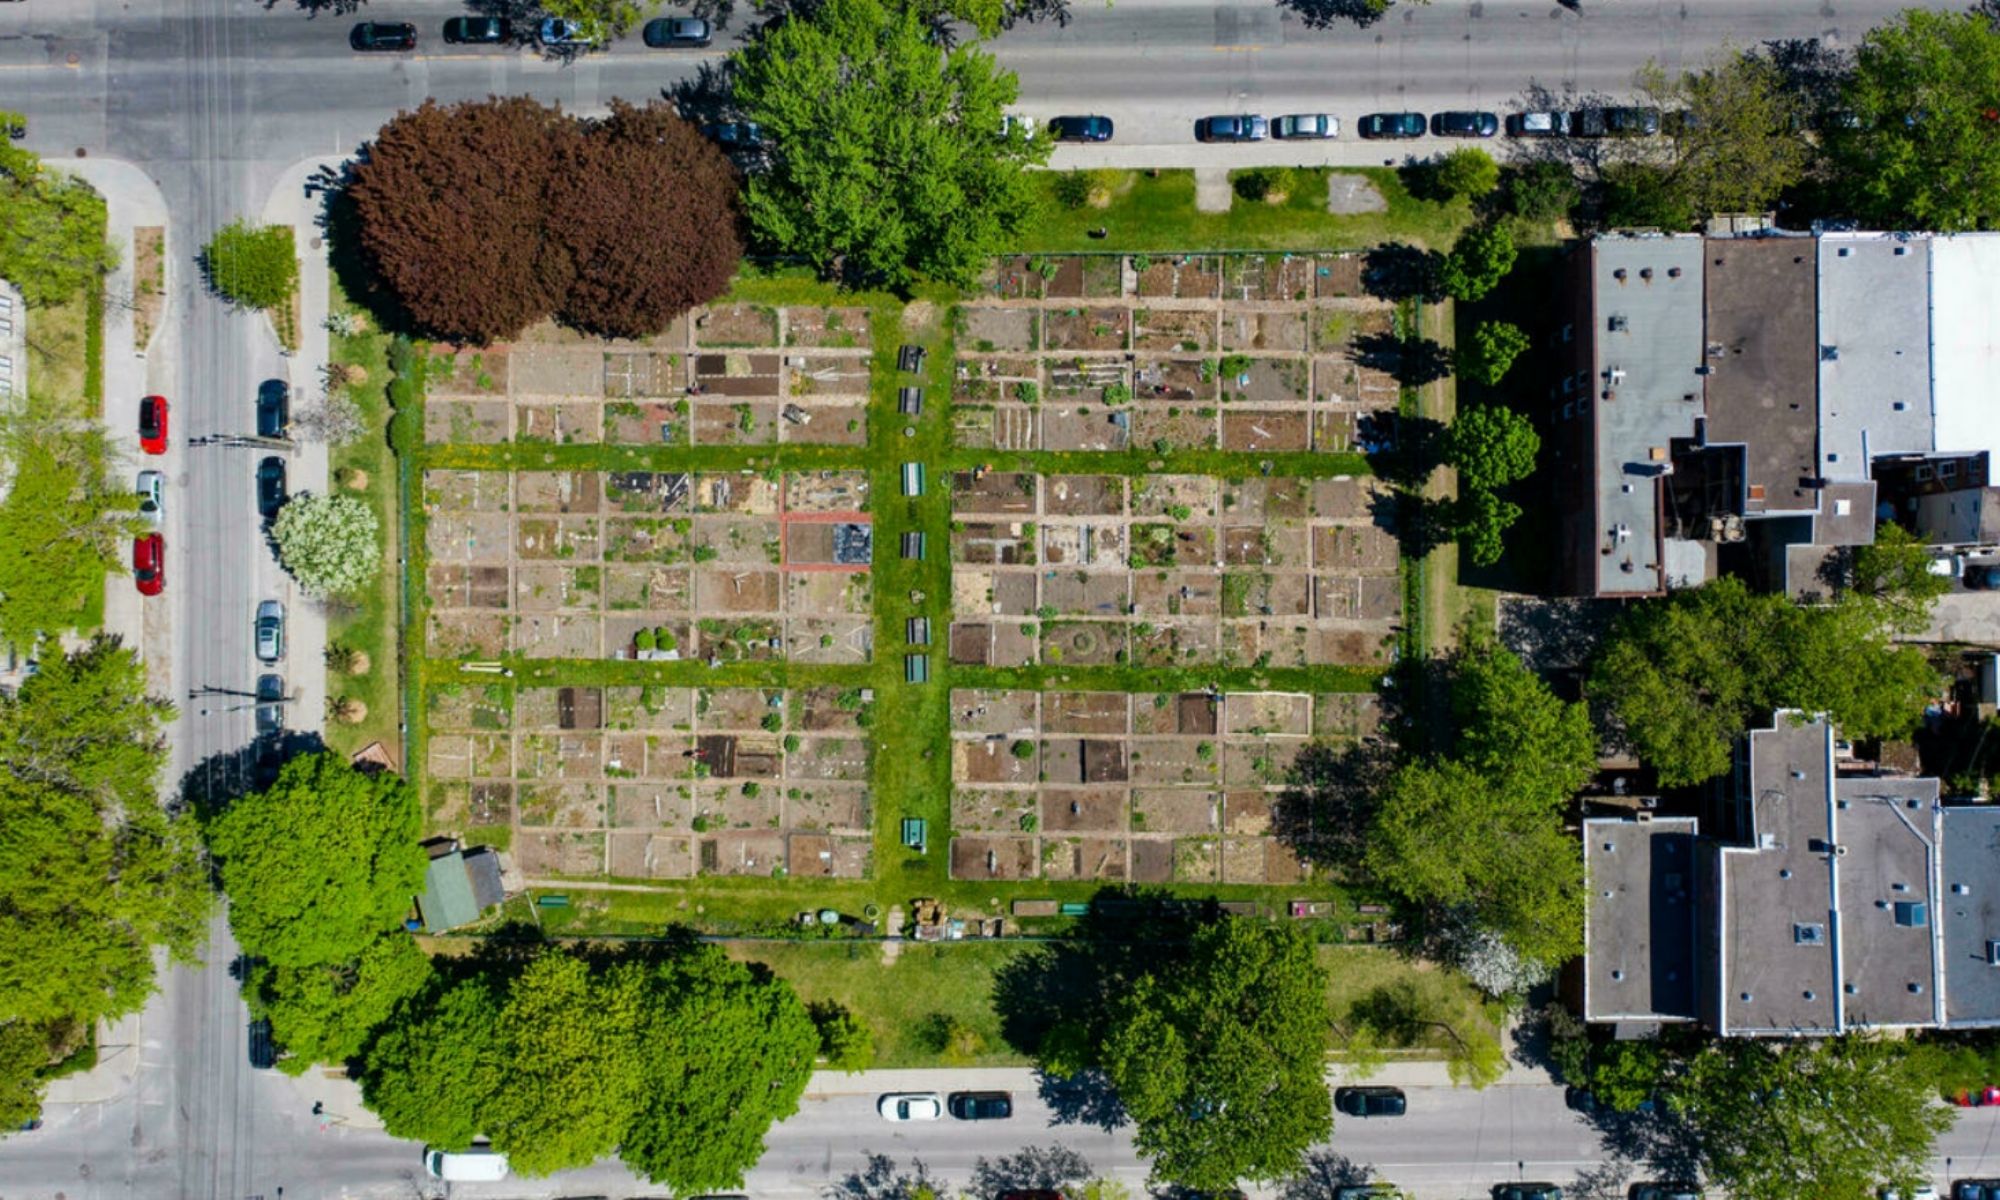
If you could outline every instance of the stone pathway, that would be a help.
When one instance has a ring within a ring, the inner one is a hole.
[[[1196,184],[1196,208],[1198,212],[1211,213],[1223,213],[1230,210],[1232,197],[1228,168],[1197,168],[1194,172]]]
[[[1328,178],[1327,212],[1335,214],[1355,214],[1386,211],[1386,202],[1372,181],[1364,175],[1330,171]]]
[[[887,915],[885,926],[885,939],[882,945],[882,958],[885,966],[893,965],[898,959],[903,941],[902,936],[905,920],[905,913],[901,905],[893,905]]]

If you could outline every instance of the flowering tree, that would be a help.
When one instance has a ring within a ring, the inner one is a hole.
[[[310,595],[324,596],[352,593],[370,581],[380,569],[379,530],[375,513],[359,498],[306,493],[293,497],[279,512],[271,530],[283,564]]]

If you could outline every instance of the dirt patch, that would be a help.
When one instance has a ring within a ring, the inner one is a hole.
[[[1335,170],[1328,173],[1327,190],[1327,211],[1332,214],[1351,215],[1387,211],[1387,202],[1370,178],[1364,175]]]
[[[144,226],[133,229],[133,333],[135,349],[142,354],[147,349],[164,305],[164,262],[165,228],[157,226]]]
[[[694,340],[696,345],[706,347],[740,347],[776,346],[778,342],[778,322],[776,313],[770,308],[757,305],[737,304],[706,309],[697,314],[694,321]]]

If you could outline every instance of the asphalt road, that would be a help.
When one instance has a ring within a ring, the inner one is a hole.
[[[635,39],[566,65],[525,50],[462,50],[437,44],[436,24],[466,7],[454,0],[375,0],[366,16],[418,21],[426,42],[420,55],[357,56],[346,49],[347,20],[306,17],[283,0],[24,0],[0,5],[0,104],[30,115],[29,146],[57,160],[85,154],[137,163],[160,189],[183,255],[235,216],[261,213],[278,176],[308,156],[348,154],[395,111],[421,102],[523,92],[589,112],[615,96],[644,101],[722,54],[646,51]],[[1022,78],[1022,109],[1038,115],[1099,110],[1119,122],[1119,153],[1150,165],[1237,164],[1251,151],[1195,146],[1188,122],[1212,111],[1332,111],[1346,122],[1377,108],[1505,107],[1533,82],[1557,92],[1621,92],[1644,61],[1681,67],[1722,44],[1814,35],[1849,44],[1901,0],[1581,0],[1581,14],[1542,0],[1443,0],[1402,9],[1371,29],[1310,30],[1272,4],[1187,0],[1078,0],[1069,27],[1026,27],[1001,38],[994,52]],[[146,1014],[133,1087],[104,1102],[60,1107],[37,1135],[0,1141],[0,1197],[250,1197],[412,1195],[417,1148],[372,1132],[312,1120],[309,1086],[246,1068],[243,1007],[226,967],[233,950],[220,916],[205,968],[171,970]],[[256,383],[284,368],[265,325],[187,288],[170,311],[147,381],[174,401],[171,668],[177,688],[244,689],[255,676],[249,620],[257,600],[285,593],[255,520],[246,451],[188,445],[188,439],[246,432]],[[1340,1129],[1332,1149],[1434,1197],[1470,1195],[1516,1168],[1569,1180],[1604,1153],[1548,1088],[1418,1094],[1406,1121]],[[975,1159],[1063,1140],[1104,1171],[1136,1180],[1143,1173],[1124,1138],[1070,1127],[1052,1130],[1033,1104],[1008,1124],[885,1132],[863,1096],[818,1099],[778,1130],[751,1186],[760,1195],[807,1195],[865,1164],[865,1151],[925,1159],[935,1172],[963,1183]],[[182,695],[174,764],[202,792],[232,786],[230,759],[249,742],[251,715]],[[1939,1153],[1999,1175],[1997,1113],[1963,1120]],[[631,1177],[613,1166],[492,1195],[630,1194]],[[1344,138],[1316,161],[1370,161],[1379,151]]]

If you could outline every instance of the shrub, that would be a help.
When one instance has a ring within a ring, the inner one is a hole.
[[[211,288],[238,307],[256,309],[275,309],[287,303],[298,287],[298,266],[290,226],[252,226],[240,219],[220,229],[202,250],[201,265]]]
[[[1252,201],[1275,201],[1289,195],[1295,186],[1297,173],[1287,167],[1259,167],[1237,172],[1232,182],[1237,195],[1244,199]]]
[[[656,640],[653,630],[649,628],[641,628],[635,636],[635,647],[641,653],[648,653],[656,650]]]
[[[1553,221],[1568,215],[1580,198],[1580,189],[1574,173],[1566,164],[1555,162],[1531,162],[1508,171],[1505,182],[1505,198],[1508,211],[1526,220],[1541,222]]]
[[[1499,184],[1500,168],[1493,158],[1483,149],[1467,146],[1452,150],[1440,156],[1433,165],[1434,182],[1438,190],[1448,197],[1474,197],[1491,192]]]
[[[1091,188],[1086,173],[1079,171],[1054,173],[1051,188],[1053,196],[1057,203],[1069,209],[1081,209],[1089,203]]]
[[[359,590],[375,577],[381,566],[376,513],[362,500],[351,496],[302,493],[291,498],[279,512],[271,529],[281,562],[308,594],[320,597],[344,595]]]

